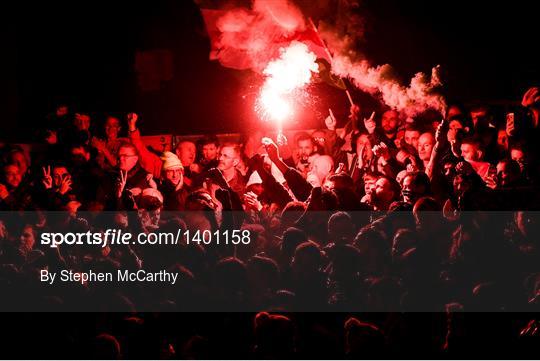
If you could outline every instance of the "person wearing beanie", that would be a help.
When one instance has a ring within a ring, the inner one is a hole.
[[[161,156],[162,164],[162,180],[159,189],[163,197],[163,208],[167,211],[176,211],[183,210],[186,198],[189,193],[188,187],[184,182],[184,168],[180,160],[176,154],[167,151]]]

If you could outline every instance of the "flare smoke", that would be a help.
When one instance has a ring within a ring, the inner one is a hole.
[[[410,81],[408,85],[401,84],[392,73],[391,65],[374,65],[357,52],[359,39],[363,37],[364,23],[360,15],[358,0],[340,0],[332,25],[321,22],[319,28],[322,38],[326,41],[331,52],[333,52],[332,67],[333,73],[344,78],[349,78],[354,86],[378,98],[388,106],[408,117],[413,117],[429,109],[434,109],[444,114],[446,106],[444,98],[435,91],[442,85],[439,78],[439,66],[434,67],[431,74],[417,73]],[[219,60],[222,65],[240,69],[251,69],[262,74],[270,62],[280,57],[280,52],[291,44],[293,34],[302,31],[306,28],[306,21],[298,8],[286,0],[254,0],[251,9],[237,8],[230,10],[216,22],[216,26],[220,34],[218,47],[219,51],[211,54],[211,58]]]

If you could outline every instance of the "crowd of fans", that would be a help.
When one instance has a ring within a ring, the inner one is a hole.
[[[101,311],[118,306],[133,312],[143,309],[175,310],[326,311],[536,311],[540,301],[540,270],[538,198],[540,89],[531,87],[523,96],[521,108],[502,117],[481,104],[468,109],[451,103],[443,120],[405,119],[393,109],[368,116],[357,106],[352,106],[345,127],[337,129],[338,120],[331,115],[324,120],[324,129],[297,133],[291,140],[279,133],[274,140],[256,129],[235,142],[221,142],[217,136],[207,135],[196,142],[182,141],[173,149],[161,153],[144,146],[138,126],[139,116],[132,113],[123,118],[107,116],[102,130],[90,116],[61,105],[48,117],[42,143],[29,153],[9,143],[2,147],[0,193],[0,282],[3,304],[9,306],[25,304],[55,310],[70,309],[83,299],[90,299]],[[99,231],[105,228],[96,218],[101,213],[113,214],[109,225],[136,233],[181,229],[198,230],[250,230],[251,244],[236,247],[196,244],[170,246],[60,247],[43,247],[39,241],[41,231]],[[39,269],[75,271],[131,269],[166,270],[180,273],[180,282],[173,286],[142,284],[122,288],[90,283],[65,286],[61,290],[40,285]],[[288,341],[290,318],[261,312],[255,319],[255,336],[275,344],[258,346],[269,349],[281,347],[288,352],[294,348]],[[368,338],[384,344],[382,328],[352,318],[345,323],[347,346],[352,350]],[[117,347],[107,335],[99,340],[106,347]],[[270,337],[264,332],[277,333],[280,338]],[[271,330],[262,329],[271,322]]]

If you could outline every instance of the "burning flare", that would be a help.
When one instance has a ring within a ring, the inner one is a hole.
[[[313,73],[318,73],[318,65],[316,62],[316,55],[309,51],[306,45],[297,41],[293,41],[288,47],[281,49],[281,56],[277,59],[270,62],[262,73],[267,77],[263,85],[257,103],[256,108],[261,116],[265,119],[276,121],[280,131],[282,122],[291,117],[294,113],[294,100],[298,95],[310,81]]]

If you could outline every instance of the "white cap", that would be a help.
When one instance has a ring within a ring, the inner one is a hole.
[[[167,151],[165,152],[164,152],[161,158],[163,161],[162,169],[166,170],[175,169],[183,169],[183,166],[177,155],[171,152]]]

